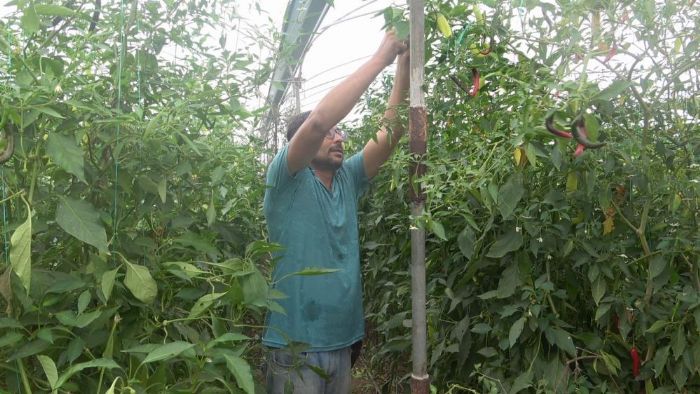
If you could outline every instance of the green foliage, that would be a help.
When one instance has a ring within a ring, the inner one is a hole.
[[[427,227],[429,369],[438,392],[454,392],[468,386],[479,392],[609,392],[700,390],[700,340],[699,198],[700,150],[698,83],[698,9],[687,2],[469,2],[433,0],[427,6],[426,88],[430,128],[428,173],[421,181],[429,199],[423,217],[410,218],[406,200],[409,154],[401,148],[375,180],[370,199],[364,201],[361,227],[367,313],[382,345],[374,357],[385,366],[407,358],[410,346],[410,245],[406,232],[411,225]],[[257,240],[264,235],[260,207],[263,191],[260,143],[231,132],[246,128],[255,115],[241,104],[270,75],[267,60],[225,48],[226,36],[210,37],[205,26],[227,26],[234,10],[229,3],[158,3],[104,4],[94,27],[93,2],[79,2],[67,7],[49,3],[17,1],[17,12],[0,22],[0,119],[16,127],[15,156],[3,165],[4,205],[10,221],[0,231],[11,247],[1,250],[0,388],[7,391],[108,392],[254,392],[254,330],[266,309],[280,309],[266,281],[266,256],[277,247]],[[547,134],[543,120],[552,113],[561,126],[583,115],[590,140],[608,143],[574,158],[574,142]],[[365,104],[370,114],[350,145],[360,146],[378,127],[377,91]],[[394,7],[384,12],[385,21],[403,37],[409,32],[405,11]],[[469,81],[473,67],[481,73],[480,93],[472,98],[452,81]],[[632,346],[643,356],[640,375],[632,376]],[[328,271],[309,267],[296,275],[323,275]],[[0,147],[8,146],[4,129]]]
[[[259,325],[266,308],[277,305],[269,298],[267,281],[258,267],[272,247],[256,240],[264,236],[260,205],[264,191],[261,143],[240,136],[255,116],[241,104],[265,80],[270,64],[250,54],[217,46],[205,26],[220,26],[230,31],[235,7],[227,2],[130,2],[123,10],[118,2],[103,3],[97,15],[92,2],[70,2],[68,6],[19,0],[16,12],[0,21],[0,110],[3,119],[17,128],[14,157],[2,165],[2,180],[8,198],[1,202],[8,222],[3,222],[0,237],[12,244],[0,250],[0,351],[0,392],[201,392],[254,392],[253,373],[250,363],[259,347],[247,333]]]
[[[27,293],[30,289],[31,279],[31,244],[32,224],[31,211],[28,204],[25,202],[27,209],[27,217],[26,221],[17,227],[11,238],[11,247],[10,260],[12,268],[20,280]]]
[[[700,241],[698,209],[700,204],[700,120],[697,113],[699,86],[692,70],[700,59],[699,40],[680,31],[693,31],[699,10],[686,2],[522,3],[487,2],[472,6],[457,1],[429,1],[427,18],[426,92],[429,123],[428,174],[421,180],[428,196],[424,218],[410,218],[406,195],[409,156],[403,146],[374,181],[371,199],[364,201],[361,228],[367,314],[380,344],[375,363],[384,365],[410,357],[410,245],[406,233],[409,225],[424,225],[430,230],[427,243],[429,372],[438,392],[457,392],[466,387],[482,392],[635,392],[645,386],[648,392],[700,391],[700,342],[695,334],[700,327]],[[544,119],[553,112],[562,126],[583,114],[591,140],[608,142],[604,148],[573,156],[575,142],[548,134]],[[358,141],[369,137],[378,125],[375,114],[382,114],[376,92],[365,105],[370,113],[358,131]],[[473,67],[482,75],[481,94],[472,98],[451,81],[455,77],[468,84]],[[640,376],[633,376],[630,351],[636,345],[642,360]],[[395,379],[407,375],[403,360]],[[453,34],[446,34],[445,19]]]

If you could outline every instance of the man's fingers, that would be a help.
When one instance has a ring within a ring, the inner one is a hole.
[[[403,41],[399,43],[399,49],[398,54],[401,55],[407,51],[409,50],[409,45],[407,41]]]
[[[393,63],[397,55],[400,56],[408,52],[409,47],[407,40],[399,40],[396,36],[396,32],[393,27],[388,29],[377,53],[385,60],[387,65]]]
[[[397,54],[400,55],[404,53],[409,49],[409,45],[408,40],[398,40],[393,29],[387,35],[391,34],[391,38],[394,42],[394,50],[395,48]]]

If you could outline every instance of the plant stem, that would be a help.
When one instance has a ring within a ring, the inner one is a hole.
[[[645,231],[646,225],[648,221],[648,216],[650,207],[650,203],[648,200],[644,207],[639,227],[637,230],[637,234],[640,240],[641,245],[645,256],[650,256],[651,252],[645,235]],[[649,259],[648,263],[648,275],[646,287],[645,291],[644,304],[648,307],[652,296],[653,290],[653,279],[651,276],[651,259]]]
[[[24,388],[25,394],[30,394],[32,393],[31,386],[28,379],[24,366],[21,359],[17,360],[21,376],[22,382]]]
[[[37,174],[36,165],[35,165],[32,170],[32,174],[30,183],[30,187],[28,196],[28,200],[30,204],[32,203],[34,190],[36,182]]]
[[[618,205],[613,201],[612,202],[613,206],[615,207],[616,211],[627,225],[628,225],[636,234],[638,230],[637,227],[632,224],[626,217],[622,212]]]
[[[557,319],[560,316],[556,308],[550,293],[548,290],[546,293],[546,297],[555,316]],[[545,264],[546,268],[547,280],[552,283],[550,272],[550,265],[549,260],[546,260]]]
[[[20,191],[13,194],[4,199],[0,200],[0,204],[4,203],[18,196],[18,195],[22,195],[26,192],[24,190],[20,190]]]
[[[588,355],[586,356],[580,356],[566,361],[567,365],[571,364],[572,363],[578,363],[578,361],[597,359],[601,357],[598,355]]]
[[[624,215],[617,204],[613,200],[613,204],[617,213],[621,216],[623,220],[635,233],[639,239],[644,254],[643,258],[648,258],[653,254],[650,249],[648,242],[645,235],[645,230],[649,215],[650,205],[650,201],[647,201],[644,206],[639,227],[634,226]],[[648,275],[644,299],[645,306],[649,306],[653,290],[653,279],[650,275],[650,267],[648,267]],[[647,264],[651,265],[651,260],[649,260]]]
[[[698,291],[700,291],[700,277],[698,274],[698,268],[695,267],[685,255],[682,255],[684,259],[689,267],[690,273],[692,274],[695,284],[697,292]]]

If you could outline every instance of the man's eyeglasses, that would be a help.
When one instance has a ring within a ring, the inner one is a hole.
[[[327,131],[325,138],[330,139],[335,139],[336,135],[339,135],[340,137],[343,141],[347,140],[347,135],[344,131],[337,127],[332,128]]]

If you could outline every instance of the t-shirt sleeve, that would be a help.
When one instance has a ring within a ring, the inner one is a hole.
[[[295,181],[296,177],[289,174],[287,159],[288,145],[286,145],[276,154],[268,168],[266,183],[268,188],[278,191],[283,190]]]
[[[365,173],[364,164],[364,151],[360,151],[346,160],[345,165],[348,172],[349,176],[355,187],[355,191],[358,198],[364,194],[368,187],[369,183],[369,179]]]

